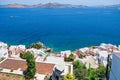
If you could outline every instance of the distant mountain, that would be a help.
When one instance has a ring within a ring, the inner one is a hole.
[[[115,8],[120,9],[120,4],[115,4],[117,5],[106,5],[108,6],[104,5],[95,6],[93,7],[104,8]]]
[[[9,4],[7,5],[1,5],[0,8],[24,8],[29,7],[27,5],[19,4]]]
[[[44,4],[31,5],[17,4],[12,4],[4,5],[0,5],[0,8],[83,8],[90,7],[103,8],[116,8],[120,9],[120,4],[114,5],[105,6],[103,5],[95,6],[91,6],[77,5],[66,4],[52,3],[48,3]]]
[[[73,6],[69,4],[65,4],[53,3],[48,3],[44,4],[39,4],[32,7],[41,8],[63,8],[67,7],[71,7]]]
[[[5,5],[1,5],[0,8],[71,8],[82,7],[86,7],[88,6],[76,5],[66,4],[52,3],[48,3],[44,4],[40,4],[34,5],[30,5],[16,4],[11,4]]]

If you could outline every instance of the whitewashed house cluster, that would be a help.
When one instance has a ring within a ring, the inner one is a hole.
[[[19,57],[20,53],[22,53],[26,51],[26,49],[25,45],[13,45],[9,47],[9,53],[11,57]]]
[[[110,61],[112,58],[112,53],[116,51],[120,50],[120,46],[117,47],[116,45],[101,43],[103,44],[99,44],[101,45],[95,48],[88,47],[82,48],[79,49],[79,50],[81,54],[87,56],[83,59],[79,59],[84,63],[88,63],[89,61],[89,60],[88,61],[86,57],[88,56],[92,56],[91,61],[89,62],[93,62],[89,64],[91,64],[92,65],[95,61],[95,64],[101,63],[104,67],[105,66],[107,65],[107,59],[109,54],[110,56]],[[94,62],[92,61],[94,58]],[[87,58],[89,59],[91,58]]]

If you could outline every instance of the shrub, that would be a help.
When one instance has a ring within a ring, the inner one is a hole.
[[[30,48],[34,48],[39,49],[43,47],[43,44],[39,42],[37,43],[33,43],[28,47]]]
[[[104,79],[104,78],[106,74],[106,68],[104,66],[100,65],[99,66],[96,72],[98,77],[98,78],[103,79]]]
[[[11,69],[10,72],[13,72],[13,69]]]
[[[65,57],[65,61],[67,62],[74,61],[74,57],[76,57],[72,54],[70,54],[69,57]]]
[[[97,46],[90,46],[89,48],[95,49],[99,47]]]
[[[80,53],[79,58],[82,58],[85,57],[81,54]]]
[[[69,73],[68,74],[64,76],[64,80],[75,80],[75,76]]]
[[[83,78],[82,80],[89,80],[89,78],[85,77],[87,78]]]

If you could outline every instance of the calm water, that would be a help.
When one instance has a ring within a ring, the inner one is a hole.
[[[9,44],[23,44],[28,45],[34,42],[40,41],[46,44],[46,46],[53,48],[57,51],[70,49],[73,50],[83,47],[88,46],[94,45],[98,45],[101,43],[111,43],[116,45],[120,44],[120,10],[116,9],[100,9],[82,8],[84,9],[79,8],[75,9],[76,8],[73,8],[69,9],[0,9],[0,40]]]

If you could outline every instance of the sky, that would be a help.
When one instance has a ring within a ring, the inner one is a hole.
[[[94,6],[97,5],[109,5],[120,4],[120,0],[0,0],[0,4],[2,5],[7,4],[17,3],[21,4],[25,4],[32,5],[42,3],[50,3],[48,2],[52,3],[56,3],[54,2],[58,3],[67,4],[80,5]]]

